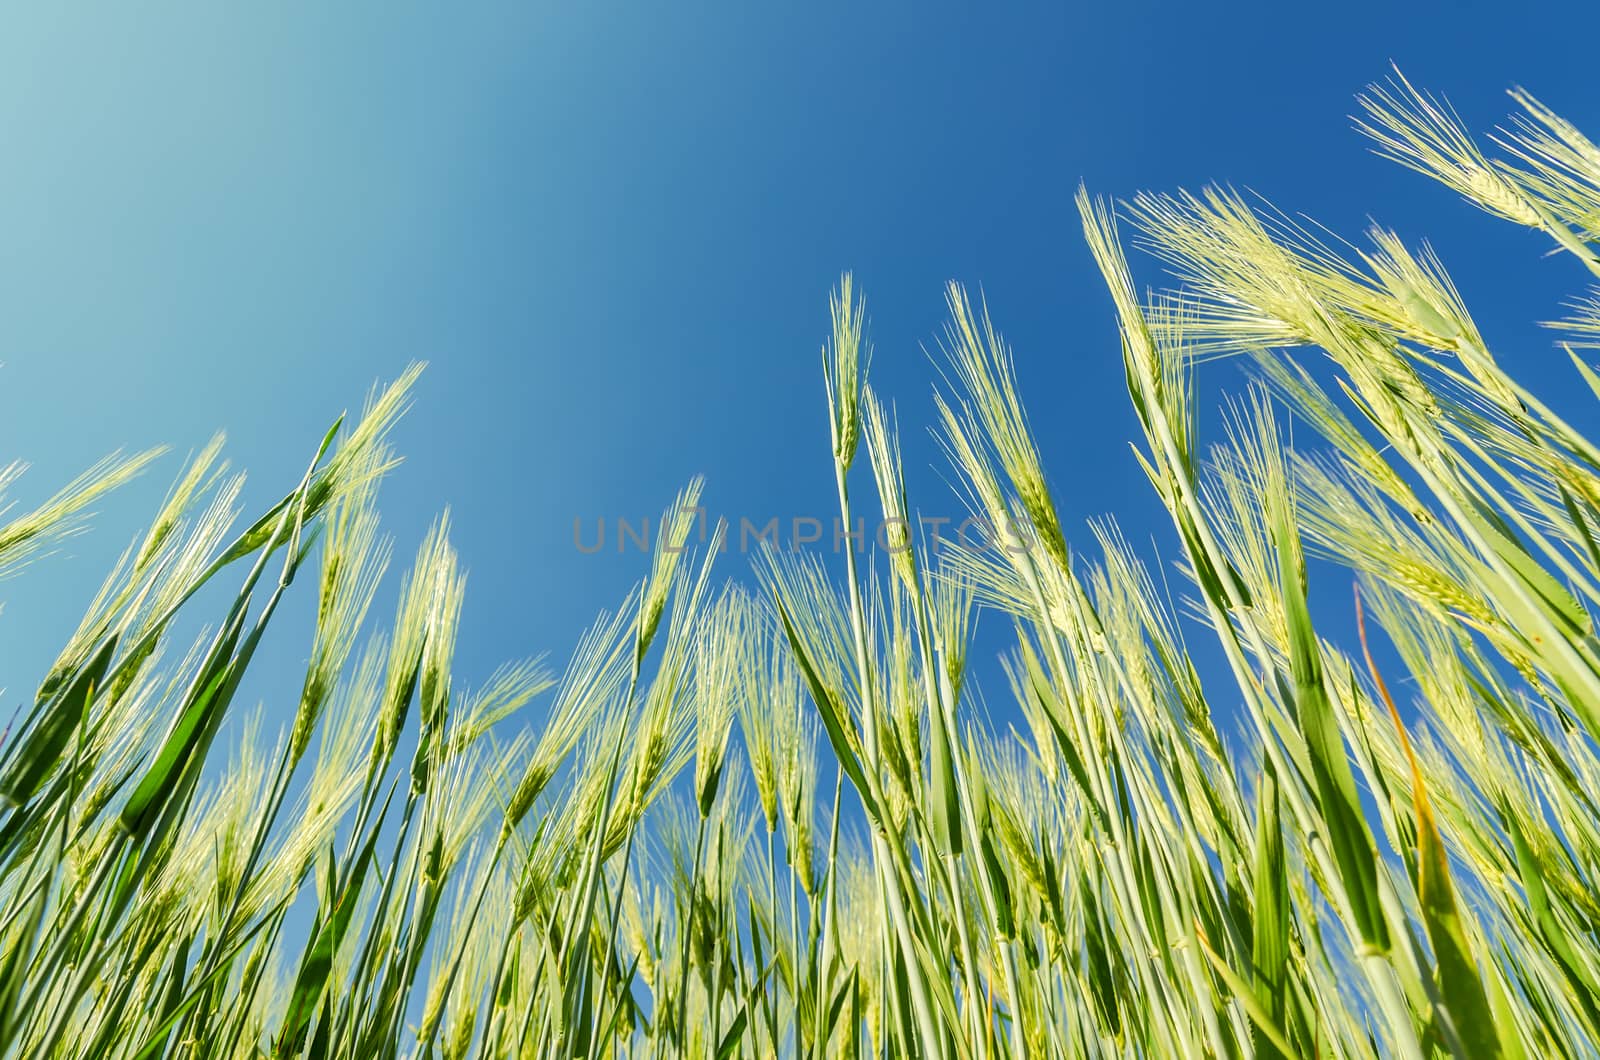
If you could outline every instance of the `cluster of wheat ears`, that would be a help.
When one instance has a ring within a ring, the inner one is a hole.
[[[1112,208],[1079,195],[1084,231],[1115,302],[1142,466],[1178,533],[1187,603],[1178,611],[1109,521],[1076,551],[1066,541],[1001,338],[953,285],[939,430],[976,514],[1034,547],[929,552],[907,535],[876,572],[859,557],[769,550],[756,561],[758,589],[713,585],[714,547],[684,550],[697,483],[667,508],[650,568],[633,593],[584,635],[563,672],[518,663],[467,691],[451,675],[464,581],[442,520],[421,545],[387,630],[367,619],[391,555],[374,506],[414,369],[325,436],[295,487],[240,533],[239,486],[213,442],[183,469],[148,530],[124,553],[0,748],[0,1057],[935,1057],[1527,1057],[1600,1055],[1600,602],[1600,450],[1503,371],[1437,260],[1379,229],[1346,258],[1283,217],[1215,191],[1136,198],[1119,212],[1180,280],[1176,292],[1142,300],[1127,270]],[[1503,218],[1537,229],[1600,276],[1600,148],[1528,96],[1487,155],[1446,107],[1397,78],[1365,96],[1362,128],[1389,154]],[[910,521],[893,423],[864,379],[863,304],[846,277],[836,292],[823,363],[840,516]],[[317,593],[316,624],[297,704],[223,727],[264,631],[286,592]],[[85,507],[150,461],[112,458],[0,530],[0,571],[9,571],[82,521]],[[975,609],[1010,617],[1016,641],[1003,663],[1019,724],[996,733],[964,677]],[[1224,441],[1197,452],[1191,379],[1196,362],[1225,352],[1253,358],[1257,382],[1231,408]],[[1318,637],[1305,597],[1307,550],[1355,572],[1360,633],[1343,646]],[[180,658],[174,624],[220,581],[240,588]],[[1569,353],[1600,337],[1599,300],[1563,323]],[[1291,414],[1319,438],[1303,453],[1285,442]],[[1209,637],[1204,684],[1185,638]],[[1574,370],[1600,396],[1600,378],[1574,353]]]

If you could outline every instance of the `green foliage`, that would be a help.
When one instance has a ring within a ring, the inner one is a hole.
[[[465,580],[441,518],[418,550],[387,634],[371,630],[370,606],[390,560],[374,500],[417,368],[328,432],[298,484],[245,526],[217,441],[196,455],[101,589],[0,747],[0,1058],[297,1057],[1142,1057],[1600,1057],[1600,640],[1600,448],[1502,370],[1437,259],[1380,230],[1348,259],[1283,217],[1215,189],[1111,205],[1079,195],[1085,234],[1116,306],[1139,462],[1172,522],[1189,597],[1180,611],[1108,521],[1069,543],[1003,340],[985,308],[952,285],[939,418],[951,462],[999,548],[932,550],[913,532],[893,417],[868,384],[864,301],[846,276],[832,302],[822,386],[841,522],[852,525],[852,487],[869,474],[891,535],[883,571],[773,550],[758,562],[760,591],[710,585],[721,536],[687,557],[701,485],[691,482],[662,516],[655,555],[633,593],[589,630],[559,673],[521,661],[470,690],[452,672]],[[1528,95],[1492,158],[1442,104],[1398,79],[1363,99],[1365,128],[1386,153],[1505,219],[1532,227],[1600,275],[1600,149]],[[269,715],[242,714],[234,696],[273,618],[305,567],[315,567],[315,628],[297,703]],[[151,463],[151,454],[100,463],[38,509],[0,526],[0,574],[10,574],[83,519],[87,505]],[[978,606],[1003,613],[1017,634],[1004,666],[1021,726],[997,735],[977,706],[968,642]],[[1206,357],[1247,354],[1259,378],[1209,451],[1198,440],[1193,375]],[[1357,580],[1360,659],[1318,629],[1322,581],[1341,566]],[[1182,290],[1141,298],[1118,234],[1119,216],[1181,280]],[[219,577],[241,579],[205,635],[179,655],[173,621]],[[1580,377],[1600,395],[1581,351],[1600,333],[1599,295],[1563,324]],[[1299,418],[1316,444],[1291,447],[1280,416]],[[1379,666],[1367,643],[1368,620],[1392,651]],[[1392,699],[1383,671],[1408,676],[1406,702]]]

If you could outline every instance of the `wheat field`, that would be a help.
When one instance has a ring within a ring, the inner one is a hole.
[[[401,571],[393,620],[372,607],[394,559],[376,501],[420,368],[412,367],[306,450],[305,474],[252,519],[216,440],[192,457],[104,583],[0,743],[0,1058],[331,1057],[1041,1057],[1597,1057],[1600,1038],[1600,447],[1519,384],[1490,350],[1436,255],[1379,228],[1346,245],[1228,189],[1110,201],[1078,194],[1084,234],[1112,297],[1141,465],[1175,530],[1176,570],[1137,553],[1108,518],[1069,539],[1040,453],[999,327],[958,285],[949,288],[936,428],[973,514],[1004,533],[986,547],[930,548],[918,534],[891,534],[885,561],[769,548],[745,572],[689,538],[702,485],[692,481],[663,512],[654,552],[632,593],[598,616],[563,666],[514,661],[472,689],[451,673],[465,580],[442,517]],[[1600,147],[1524,92],[1512,121],[1485,140],[1398,75],[1363,96],[1361,127],[1382,152],[1502,219],[1540,231],[1580,269],[1600,278]],[[841,517],[912,526],[894,419],[868,382],[864,300],[847,274],[834,292],[818,390]],[[112,456],[0,530],[0,575],[15,575],[157,456]],[[252,713],[235,696],[281,599],[316,594],[316,621],[297,701]],[[1219,355],[1247,360],[1252,382],[1231,398],[1221,439],[1197,438],[1193,374]],[[1599,400],[1600,293],[1553,326],[1575,376]],[[978,612],[1013,632],[988,693],[1017,724],[985,711],[968,668]],[[1308,555],[1359,586],[1335,622],[1308,606]],[[1124,250],[1135,245],[1169,269],[1170,288],[1142,294]]]

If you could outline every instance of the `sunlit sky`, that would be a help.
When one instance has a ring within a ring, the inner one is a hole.
[[[849,268],[868,299],[875,388],[897,406],[913,504],[934,517],[961,515],[930,425],[944,281],[981,290],[1007,339],[1070,538],[1088,543],[1085,519],[1115,512],[1128,535],[1169,566],[1177,550],[1127,446],[1133,431],[1109,303],[1083,245],[1071,199],[1080,181],[1108,197],[1229,182],[1353,238],[1373,219],[1435,245],[1506,363],[1558,401],[1575,382],[1539,321],[1584,289],[1576,265],[1419,177],[1374,157],[1350,126],[1355,94],[1397,62],[1414,82],[1446,94],[1473,128],[1487,131],[1509,111],[1505,88],[1520,83],[1581,126],[1600,131],[1593,72],[1600,17],[1594,5],[1290,4],[790,4],[746,3],[449,5],[37,5],[7,15],[0,37],[0,459],[33,465],[12,499],[27,505],[109,450],[167,443],[175,451],[139,484],[103,504],[92,530],[0,587],[0,679],[6,712],[26,698],[113,559],[152,511],[185,454],[222,428],[258,508],[294,482],[331,419],[415,358],[430,362],[395,441],[407,461],[383,490],[385,523],[403,560],[446,505],[470,580],[457,665],[470,684],[502,660],[547,652],[560,660],[595,612],[618,602],[647,562],[635,552],[579,553],[573,525],[654,514],[692,474],[707,477],[706,507],[733,520],[832,516],[833,496],[818,348],[826,333],[828,289]],[[256,692],[286,713],[309,641],[291,616],[266,649],[284,680]],[[1239,391],[1239,371],[1225,362],[1201,370],[1201,433],[1215,439],[1223,393]],[[1160,284],[1160,268],[1140,261],[1140,280]]]

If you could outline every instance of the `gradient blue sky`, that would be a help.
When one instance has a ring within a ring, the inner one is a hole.
[[[0,589],[0,680],[7,706],[25,697],[112,559],[154,506],[184,452],[225,427],[235,465],[250,469],[252,503],[267,503],[295,479],[329,419],[416,357],[432,362],[396,440],[408,461],[384,490],[386,526],[408,558],[432,516],[448,503],[470,577],[459,665],[470,683],[503,659],[546,651],[560,659],[597,608],[613,605],[645,566],[640,556],[579,556],[572,544],[572,519],[653,514],[691,474],[705,473],[711,510],[762,519],[833,511],[818,346],[826,331],[826,295],[841,269],[853,269],[870,305],[876,387],[897,402],[914,502],[927,513],[956,513],[929,425],[935,368],[922,351],[942,322],[941,284],[951,277],[981,288],[1008,339],[1070,535],[1084,542],[1083,519],[1115,511],[1133,539],[1172,543],[1125,443],[1132,433],[1110,308],[1081,240],[1071,199],[1079,180],[1103,195],[1231,181],[1354,237],[1372,217],[1434,242],[1508,362],[1540,391],[1561,393],[1573,384],[1547,334],[1529,326],[1583,288],[1576,266],[1423,180],[1373,157],[1349,126],[1354,94],[1396,60],[1415,82],[1446,93],[1474,128],[1487,129],[1510,108],[1503,89],[1520,82],[1584,128],[1600,130],[1593,47],[1600,25],[1595,5],[1333,4],[828,5],[748,3],[450,5],[41,5],[8,14],[0,40],[0,454],[35,465],[14,497],[31,502],[109,449],[169,443],[179,451],[137,487],[104,504],[94,530]],[[1235,369],[1217,364],[1203,376],[1202,425],[1217,426],[1218,388],[1237,385]],[[304,640],[284,633],[271,651],[287,665],[305,656]]]

